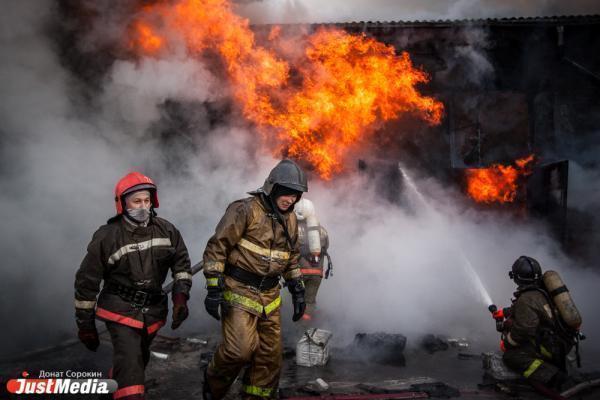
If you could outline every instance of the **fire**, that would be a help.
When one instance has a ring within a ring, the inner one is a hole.
[[[490,203],[496,202],[501,203],[513,202],[516,197],[518,188],[519,178],[531,174],[531,164],[534,160],[534,155],[533,155],[514,161],[515,166],[495,164],[488,168],[475,168],[466,170],[467,184],[467,194],[477,202]]]
[[[133,35],[135,39],[131,41],[130,46],[132,48],[138,47],[143,53],[148,54],[155,54],[162,48],[164,44],[164,40],[159,36],[157,36],[149,25],[141,21],[138,21],[132,25]]]
[[[338,29],[322,29],[296,43],[302,47],[302,58],[292,65],[274,50],[258,45],[247,20],[235,15],[228,0],[180,0],[170,5],[161,3],[145,8],[140,15],[145,21],[161,19],[149,32],[144,29],[132,40],[137,44],[133,47],[145,55],[156,55],[159,48],[165,48],[174,35],[183,40],[189,53],[199,55],[209,52],[217,53],[224,63],[234,98],[247,119],[253,122],[271,145],[271,150],[277,154],[305,160],[311,164],[323,179],[329,179],[343,168],[344,162],[352,150],[374,136],[381,122],[397,118],[406,113],[413,113],[431,125],[440,123],[443,113],[443,103],[419,93],[416,86],[429,81],[427,74],[413,65],[407,53],[397,54],[394,48],[363,35],[352,35]],[[281,33],[280,28],[274,28],[269,36],[269,42],[275,42]],[[149,38],[159,38],[149,41],[157,46],[148,46]]]

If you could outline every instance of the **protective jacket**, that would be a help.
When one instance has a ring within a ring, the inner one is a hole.
[[[286,281],[302,277],[299,268],[299,248],[296,215],[292,212],[284,213],[283,218],[291,240],[292,247],[287,239],[282,225],[266,204],[262,194],[258,193],[251,197],[236,201],[230,204],[216,228],[215,233],[208,241],[203,257],[204,263],[204,271],[209,287],[219,274],[225,274],[225,300],[233,306],[240,308],[259,317],[268,316],[278,309],[281,302],[279,285],[262,292],[244,284],[228,275],[228,266],[237,267],[261,277],[275,277],[282,276]]]
[[[170,270],[174,281],[173,293],[182,293],[188,298],[192,282],[190,263],[188,252],[180,233],[170,222],[158,217],[151,217],[147,226],[138,226],[130,223],[121,216],[114,218],[95,232],[76,276],[75,285],[75,302],[77,319],[80,326],[93,322],[93,315],[100,319],[117,323],[140,329],[146,329],[149,334],[156,332],[165,322],[168,312],[166,295],[162,291],[162,286]],[[104,281],[103,289],[100,293],[100,283]]]
[[[559,315],[550,299],[544,291],[533,285],[518,288],[520,290],[516,292],[511,314],[511,323],[507,324],[504,343],[506,347],[506,351],[504,355],[504,360],[508,366],[520,372],[527,378],[532,377],[543,382],[547,382],[560,370],[565,370],[565,358],[572,345],[561,332],[558,319]]]

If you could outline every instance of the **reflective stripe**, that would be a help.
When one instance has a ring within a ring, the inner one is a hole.
[[[314,268],[304,268],[300,270],[303,275],[317,275],[322,276],[323,272],[322,269]]]
[[[146,328],[148,334],[151,334],[157,331],[163,326],[165,325],[165,321],[159,321],[151,325]]]
[[[525,378],[529,378],[529,376],[533,374],[544,362],[543,360],[539,359],[535,359],[530,365],[527,370],[523,373],[523,375]]]
[[[264,248],[253,243],[247,240],[242,238],[238,243],[239,246],[244,248],[250,251],[260,255],[271,259],[288,260],[290,257],[290,253],[283,251],[268,249]]]
[[[281,304],[281,298],[280,296],[275,300],[266,306],[263,307],[261,304],[251,299],[241,295],[232,292],[228,290],[224,292],[224,298],[226,301],[239,304],[249,308],[261,314],[264,313],[267,315],[277,309]]]
[[[132,386],[128,386],[117,390],[113,395],[113,399],[118,399],[127,396],[129,396],[137,394],[144,394],[144,385],[134,385]]]
[[[544,346],[540,346],[540,351],[542,355],[543,356],[549,359],[552,359],[552,353],[545,348]]]
[[[246,393],[252,395],[262,397],[271,397],[273,393],[273,388],[263,388],[255,386],[249,385],[243,385],[243,386],[242,390]]]
[[[174,280],[188,279],[191,280],[193,275],[187,272],[179,272],[174,275]]]
[[[217,287],[218,285],[219,279],[217,278],[208,278],[206,279],[207,287]]]
[[[204,272],[207,273],[223,273],[225,269],[225,266],[223,262],[215,261],[207,261],[204,265]]]
[[[509,343],[513,346],[518,346],[518,342],[515,341],[512,337],[510,331],[507,336],[507,339]]]
[[[272,312],[276,310],[281,304],[281,297],[279,296],[278,298],[266,306],[265,305],[264,311],[265,309],[265,314],[268,315]]]
[[[108,264],[113,264],[117,261],[121,259],[124,255],[131,252],[140,251],[146,250],[152,247],[163,246],[171,246],[171,242],[169,238],[153,238],[153,239],[138,243],[134,243],[126,245],[122,247],[109,257]]]
[[[95,307],[96,303],[96,301],[89,301],[79,300],[75,299],[75,307],[81,309],[92,309]]]
[[[135,328],[142,329],[144,328],[144,322],[128,317],[118,314],[112,312],[102,308],[98,307],[96,311],[96,316],[101,318],[107,320],[119,323],[128,326]]]

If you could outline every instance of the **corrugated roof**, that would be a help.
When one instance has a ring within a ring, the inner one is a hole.
[[[595,14],[593,15],[578,15],[558,16],[536,17],[524,17],[502,18],[447,20],[382,21],[365,21],[312,23],[304,25],[331,25],[343,27],[368,28],[392,28],[396,27],[400,28],[413,27],[441,27],[464,26],[506,26],[557,25],[579,25],[600,24],[600,15]],[[266,24],[269,25],[303,25],[301,24]]]

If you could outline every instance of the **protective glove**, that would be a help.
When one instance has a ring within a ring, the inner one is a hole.
[[[224,287],[223,276],[221,275],[215,278],[209,278],[207,281],[207,295],[204,302],[207,312],[213,317],[217,320],[220,320],[222,316],[224,316],[226,312],[226,303],[224,299]],[[219,313],[219,307],[221,307],[221,313]],[[214,279],[217,281],[210,282]],[[217,284],[210,284],[214,282]]]
[[[172,296],[173,305],[173,309],[172,322],[171,329],[177,329],[181,324],[189,315],[189,311],[187,305],[187,296],[183,293],[174,293]]]
[[[78,332],[78,336],[80,341],[91,351],[96,352],[96,351],[100,344],[99,339],[98,333],[94,325],[94,329],[86,328],[80,328]]]
[[[84,309],[76,308],[75,311],[76,321],[78,328],[78,339],[91,351],[96,351],[100,344],[97,330],[95,324],[95,309]]]
[[[292,318],[294,322],[298,321],[304,314],[306,306],[305,299],[305,287],[303,281],[300,279],[294,279],[287,282],[288,289],[291,294],[294,308],[294,313]]]

